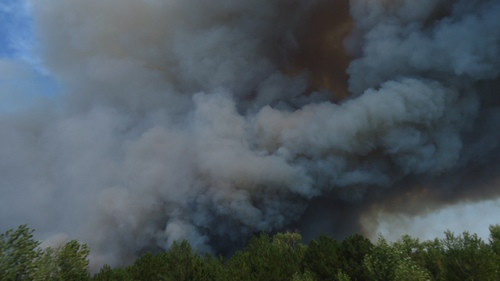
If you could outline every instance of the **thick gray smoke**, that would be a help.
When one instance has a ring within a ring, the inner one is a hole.
[[[416,214],[452,202],[498,196],[500,97],[500,2],[493,0],[288,0],[172,0],[124,0],[120,1],[32,0],[32,6],[43,65],[60,83],[64,93],[55,102],[0,115],[0,228],[5,229],[27,222],[45,236],[66,234],[88,242],[101,262],[120,264],[128,262],[143,250],[168,247],[174,240],[188,239],[198,250],[210,252],[231,251],[256,232],[270,232],[295,227],[312,237],[324,230],[340,236],[353,231],[370,231],[365,214],[382,209]],[[401,207],[416,200],[420,208]]]

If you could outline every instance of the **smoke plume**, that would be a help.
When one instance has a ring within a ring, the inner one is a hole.
[[[188,239],[197,250],[215,253],[231,252],[255,233],[297,228],[309,239],[324,231],[339,236],[356,231],[373,232],[377,214],[385,212],[414,216],[458,202],[470,202],[498,197],[500,97],[500,2],[493,0],[255,0],[251,1],[235,0],[125,0],[119,1],[31,0],[42,66],[56,78],[62,92],[55,100],[0,115],[0,227],[4,229],[26,222],[46,236],[61,237],[61,232],[90,244],[96,258],[113,265],[126,263],[145,250],[168,247],[174,240]]]

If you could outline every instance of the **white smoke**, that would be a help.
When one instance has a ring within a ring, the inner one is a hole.
[[[311,91],[311,72],[306,70],[293,76],[286,70],[292,58],[301,48],[300,34],[317,11],[325,6],[340,7],[340,1],[220,0],[208,2],[199,0],[152,1],[38,0],[31,1],[44,67],[58,79],[66,94],[53,105],[36,106],[29,110],[3,114],[0,118],[1,229],[27,222],[45,235],[64,233],[89,243],[95,254],[108,263],[119,264],[129,261],[142,250],[168,247],[174,240],[187,239],[200,251],[215,252],[230,249],[256,232],[280,230],[294,224],[308,229],[321,222],[308,219],[316,215],[334,217],[351,226],[356,224],[358,210],[340,219],[335,204],[339,200],[363,211],[375,202],[388,202],[409,190],[401,184],[410,181],[414,187],[416,177],[425,178],[425,184],[453,194],[452,178],[475,165],[497,171],[496,160],[487,156],[498,153],[500,106],[496,91],[500,66],[500,19],[500,3],[494,1],[446,0],[438,1],[350,0],[354,29],[345,44],[353,58],[348,68],[351,97],[338,103],[327,90]],[[311,202],[332,199],[328,209],[317,208]],[[471,181],[456,188],[472,190],[477,186]],[[488,183],[493,177],[486,173],[481,178]]]

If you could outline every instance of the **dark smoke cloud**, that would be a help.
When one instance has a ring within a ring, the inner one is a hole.
[[[382,212],[416,215],[451,203],[497,196],[500,105],[498,94],[500,63],[500,3],[492,0],[432,0],[270,1],[200,0],[168,1],[101,1],[31,0],[44,67],[57,78],[65,94],[52,105],[40,105],[28,110],[5,114],[0,117],[1,227],[6,228],[25,222],[36,228],[53,243],[60,237],[78,237],[92,246],[96,263],[123,264],[145,249],[164,248],[177,239],[188,239],[198,250],[210,252],[231,251],[254,233],[296,227],[310,238],[325,230],[339,236],[355,231],[373,231],[370,225]]]

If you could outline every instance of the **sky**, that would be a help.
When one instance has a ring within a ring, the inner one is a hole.
[[[2,24],[0,26],[0,40],[1,44],[0,47],[0,52],[3,57],[7,56],[11,56],[14,51],[11,40],[12,33],[14,29],[15,22],[19,20],[18,18],[19,13],[14,10],[14,6],[16,2],[19,3],[21,2],[17,1],[6,0],[0,4],[0,19]]]
[[[43,69],[39,57],[36,52],[36,37],[33,30],[33,22],[29,6],[26,2],[15,0],[3,0],[0,4],[0,111],[6,112],[10,112],[24,108],[43,98],[53,98],[57,91],[57,84],[47,71]]]
[[[500,211],[498,169],[500,103],[495,92],[499,83],[500,55],[491,43],[500,40],[499,3],[492,0],[445,0],[399,1],[369,0],[331,1],[345,6],[321,7],[325,1],[214,0],[215,5],[203,0],[142,1],[123,0],[118,8],[112,1],[86,0],[0,0],[0,177],[0,231],[27,222],[51,242],[63,237],[82,239],[100,254],[103,262],[118,265],[149,247],[165,247],[177,239],[186,238],[200,251],[224,251],[258,231],[275,231],[296,225],[309,239],[322,232],[342,235],[365,229],[375,237],[378,232],[393,240],[406,233],[426,239],[441,235],[445,230],[474,232],[487,239],[489,225],[496,223]]]

